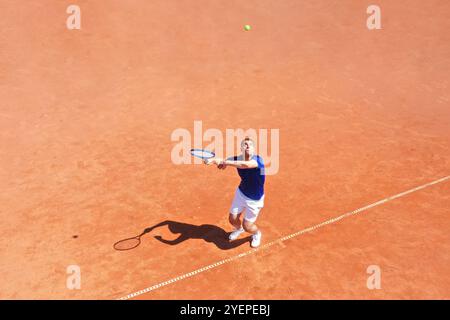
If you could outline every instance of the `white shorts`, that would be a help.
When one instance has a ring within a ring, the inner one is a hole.
[[[260,200],[253,200],[247,197],[237,188],[230,210],[230,214],[237,215],[243,212],[245,208],[245,212],[244,219],[250,222],[254,223],[256,220],[260,211],[264,206],[264,194]]]

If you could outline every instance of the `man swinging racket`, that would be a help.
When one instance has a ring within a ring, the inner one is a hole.
[[[235,228],[228,237],[230,241],[236,240],[244,231],[251,233],[252,237],[251,246],[255,248],[259,246],[261,241],[261,232],[255,224],[259,214],[264,205],[264,196],[265,170],[262,157],[254,154],[255,148],[253,140],[246,136],[241,143],[242,155],[229,158],[224,160],[216,157],[205,159],[204,163],[208,165],[212,164],[216,164],[220,170],[226,169],[227,166],[236,167],[241,180],[240,184],[236,191],[230,210],[229,221]],[[243,224],[240,218],[245,209]]]

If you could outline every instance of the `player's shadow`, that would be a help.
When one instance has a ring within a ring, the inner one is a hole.
[[[197,226],[195,225],[168,220],[167,220],[145,229],[143,233],[147,233],[161,227],[167,226],[170,232],[174,234],[180,234],[177,238],[170,240],[165,239],[160,236],[154,236],[154,238],[165,244],[172,245],[176,245],[191,239],[201,239],[207,242],[210,242],[216,245],[219,249],[224,250],[232,249],[249,242],[251,238],[250,236],[230,242],[228,238],[230,233],[217,226],[206,224]]]

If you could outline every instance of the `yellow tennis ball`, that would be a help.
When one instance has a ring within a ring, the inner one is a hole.
[[[251,30],[251,26],[250,25],[246,25],[245,24],[244,29],[247,31]]]

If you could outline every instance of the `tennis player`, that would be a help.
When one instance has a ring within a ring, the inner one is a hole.
[[[235,227],[229,236],[230,241],[236,240],[244,231],[252,234],[251,246],[255,248],[259,246],[261,242],[262,233],[255,223],[261,210],[264,205],[264,190],[265,176],[263,158],[254,154],[255,150],[254,141],[248,137],[245,137],[241,144],[242,155],[232,157],[227,159],[215,158],[205,159],[204,163],[208,165],[215,164],[222,170],[229,166],[237,168],[241,181],[235,193],[233,201],[230,209],[229,222]],[[244,211],[243,224],[241,221],[241,216]]]

